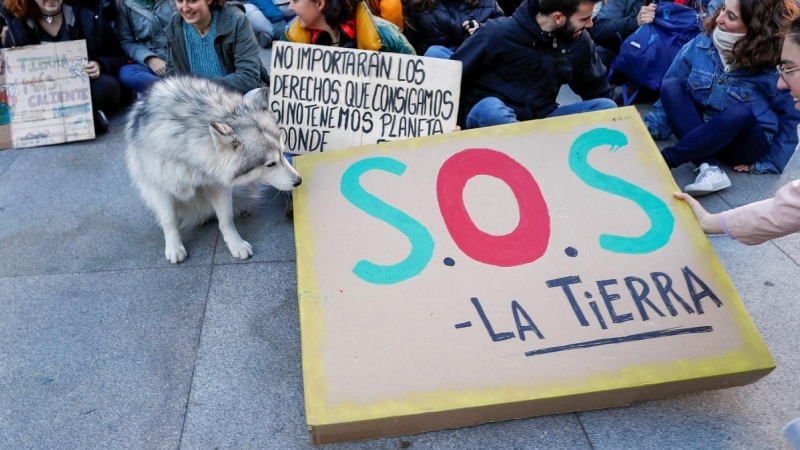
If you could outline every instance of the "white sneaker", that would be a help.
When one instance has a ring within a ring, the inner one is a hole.
[[[698,169],[699,173],[694,183],[685,186],[684,192],[695,197],[706,195],[722,190],[731,186],[731,182],[728,176],[719,167],[710,165],[706,163],[702,163]]]

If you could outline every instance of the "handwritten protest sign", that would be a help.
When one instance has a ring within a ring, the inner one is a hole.
[[[85,40],[78,40],[7,49],[2,50],[2,65],[0,71],[0,82],[2,86],[0,94],[0,148],[40,146],[95,138],[94,131],[89,78],[80,68],[88,63]]]
[[[299,294],[307,420],[314,443],[373,438],[545,414],[627,405],[631,402],[750,383],[769,373],[775,365],[726,273],[688,207],[671,196],[678,189],[635,108],[624,108],[303,156],[295,161],[305,183],[296,191],[295,210]]]
[[[270,108],[276,116],[287,152],[299,154],[318,152],[395,140],[439,134],[455,130],[459,103],[461,72],[461,62],[406,55],[281,42],[272,45]]]

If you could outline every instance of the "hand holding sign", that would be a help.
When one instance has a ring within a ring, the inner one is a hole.
[[[89,61],[88,64],[83,67],[84,72],[88,75],[90,79],[97,79],[100,75],[100,68],[99,64],[95,61]]]

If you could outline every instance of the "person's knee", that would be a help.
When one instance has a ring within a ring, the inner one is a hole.
[[[678,91],[685,90],[686,85],[685,80],[675,77],[669,78],[663,80],[661,89],[660,94],[663,102],[664,98],[668,99],[672,98],[673,93],[680,92]]]
[[[737,103],[726,108],[725,113],[734,126],[740,130],[744,130],[757,123],[757,119],[750,108],[742,104]]]
[[[101,74],[98,78],[90,82],[90,86],[93,102],[97,109],[106,109],[114,106],[119,103],[121,95],[121,86],[119,80],[114,76],[107,74]]]
[[[474,105],[468,114],[465,123],[467,129],[477,128],[517,122],[516,115],[512,109],[499,99],[494,97],[486,97]]]
[[[615,108],[618,106],[613,100],[605,98],[600,98],[594,100],[591,106],[590,111],[596,111]]]

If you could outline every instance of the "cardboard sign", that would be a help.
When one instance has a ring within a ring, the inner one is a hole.
[[[0,148],[41,146],[95,138],[89,80],[82,68],[88,61],[85,40],[79,40],[13,48],[2,50],[2,67],[0,74]]]
[[[286,151],[297,154],[325,151],[376,143],[445,133],[455,129],[459,104],[461,73],[461,62],[397,54],[282,42],[275,42],[272,49],[270,107],[280,125]]]
[[[751,383],[770,372],[776,366],[726,273],[687,205],[671,196],[678,188],[635,108],[622,108],[299,157],[294,162],[305,180],[295,194],[295,218],[306,415],[314,444],[405,434],[531,416],[627,405],[631,402]]]

